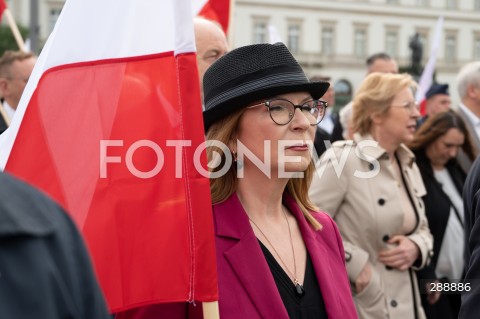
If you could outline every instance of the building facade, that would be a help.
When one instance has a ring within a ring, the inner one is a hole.
[[[295,0],[235,0],[233,42],[235,47],[252,43],[269,42],[269,26],[274,26],[283,41],[302,64],[309,76],[320,75],[332,77],[339,98],[337,105],[349,100],[366,74],[365,60],[369,55],[380,52],[386,52],[397,60],[401,68],[408,68],[411,64],[411,53],[409,43],[412,36],[417,32],[423,45],[423,66],[429,58],[438,18],[444,16],[443,30],[438,50],[436,68],[436,82],[449,83],[454,105],[459,102],[455,82],[456,74],[461,66],[473,60],[480,60],[480,0]]]
[[[398,61],[400,67],[406,68],[410,66],[411,52],[409,48],[409,40],[417,32],[423,44],[423,66],[430,55],[437,19],[444,16],[443,30],[437,56],[436,71],[436,80],[441,83],[449,83],[454,105],[459,102],[455,84],[456,74],[461,66],[468,62],[480,59],[480,0],[289,0],[234,0],[232,31],[230,35],[232,48],[253,43],[269,42],[269,26],[274,26],[280,37],[300,62],[309,76],[321,75],[332,77],[338,97],[337,108],[350,99],[366,74],[365,61],[367,56],[381,51],[389,53]],[[19,24],[28,26],[30,19],[30,1],[39,1],[39,34],[41,39],[45,40],[51,32],[64,4],[65,0],[8,0],[7,3]]]

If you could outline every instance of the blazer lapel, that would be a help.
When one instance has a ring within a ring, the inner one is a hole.
[[[262,318],[270,318],[287,319],[289,318],[275,283],[269,267],[255,235],[251,227],[247,215],[235,193],[226,201],[220,204],[214,205],[214,212],[217,236],[224,237],[228,237],[239,241],[223,253],[229,264],[250,298],[255,307]],[[266,298],[271,299],[267,303]]]
[[[475,128],[470,120],[470,119],[466,113],[460,108],[462,107],[458,107],[458,111],[457,114],[459,114],[461,116],[465,123],[470,134],[470,138],[472,139],[472,143],[474,144],[475,148],[477,148],[476,152],[480,151],[478,149],[478,148],[480,144],[480,140],[476,133]]]
[[[329,319],[337,317],[339,313],[342,313],[341,304],[340,300],[338,300],[340,294],[330,292],[336,292],[334,271],[331,266],[333,263],[325,247],[327,244],[322,236],[334,236],[334,234],[328,234],[322,231],[314,231],[295,202],[289,195],[284,195],[284,202],[297,219],[301,233],[312,262],[326,308]]]

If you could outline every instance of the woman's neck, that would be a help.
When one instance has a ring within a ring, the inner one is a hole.
[[[269,178],[260,172],[249,172],[245,170],[244,178],[238,178],[237,193],[238,197],[249,217],[255,220],[278,218],[283,218],[282,205],[282,196],[288,181],[288,179]]]
[[[381,130],[377,128],[373,128],[371,132],[370,132],[375,141],[377,141],[380,147],[382,147],[387,153],[390,159],[393,160],[395,152],[400,145],[400,144],[391,137],[390,137],[386,134],[382,134]]]
[[[443,165],[431,163],[432,169],[435,171],[441,171],[445,169],[445,166]]]

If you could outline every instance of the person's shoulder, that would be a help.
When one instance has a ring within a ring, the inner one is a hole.
[[[356,146],[356,145],[355,141],[351,140],[338,140],[331,144],[331,145],[322,156],[322,158],[331,160],[333,156],[337,159],[341,158],[343,156],[344,152],[348,152],[348,155],[352,155],[356,152],[349,152],[352,151]]]
[[[333,219],[330,215],[320,210],[318,211],[311,211],[311,215],[322,225],[322,231],[329,230],[333,230],[335,226],[334,227],[335,223]]]
[[[480,157],[478,157],[474,162],[468,173],[464,188],[464,198],[466,193],[467,195],[471,197],[476,196],[479,194],[480,184]]]
[[[37,235],[44,235],[53,232],[61,224],[70,223],[70,221],[61,207],[43,193],[33,187],[18,179],[5,173],[0,173],[0,221],[0,232],[5,231],[12,233],[23,233]]]

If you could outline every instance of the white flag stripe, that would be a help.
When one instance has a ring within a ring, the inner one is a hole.
[[[193,26],[192,20],[185,21],[180,12],[191,12],[191,0],[160,1],[154,0],[83,0],[81,1],[66,1],[59,18],[52,33],[48,39],[37,62],[18,106],[10,127],[0,137],[0,169],[4,169],[28,103],[41,77],[47,70],[57,66],[73,63],[140,56],[172,51],[178,54],[189,52],[195,52]],[[90,17],[91,21],[101,21],[102,28],[95,28],[98,24],[86,22],[83,17]],[[152,34],[159,35],[152,38]],[[170,27],[175,24],[175,28]],[[68,20],[63,19],[67,16]]]
[[[424,69],[419,82],[419,87],[416,93],[416,101],[421,102],[425,97],[426,93],[432,84],[433,80],[433,74],[435,69],[436,59],[438,51],[440,44],[444,18],[440,16],[437,22],[429,59]]]
[[[273,25],[268,25],[269,38],[269,42],[270,44],[274,44],[278,42],[283,42],[276,27]]]
[[[198,15],[198,14],[208,1],[209,0],[192,0],[192,16],[194,16]]]

